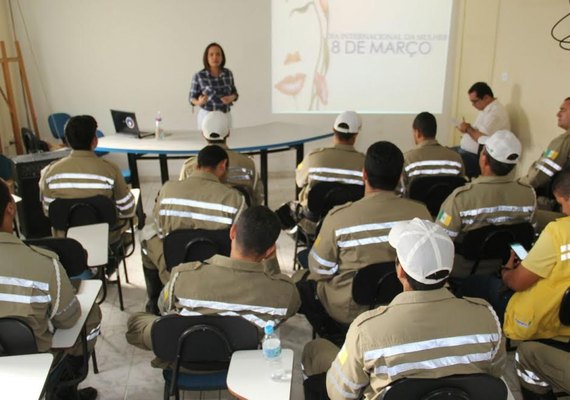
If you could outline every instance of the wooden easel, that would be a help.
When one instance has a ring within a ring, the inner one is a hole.
[[[12,125],[13,137],[15,142],[17,155],[24,152],[20,130],[20,125],[17,114],[16,101],[12,84],[9,65],[10,62],[18,62],[20,77],[24,92],[24,99],[29,110],[35,134],[39,139],[39,133],[35,111],[32,101],[30,91],[19,42],[15,40],[16,53],[16,57],[8,57],[4,41],[0,41],[0,63],[2,67],[4,82],[6,86],[6,93],[1,91],[2,96],[8,105]],[[3,147],[0,137],[0,154],[2,154]]]

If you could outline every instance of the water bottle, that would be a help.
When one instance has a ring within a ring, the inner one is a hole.
[[[162,140],[164,137],[162,127],[162,118],[161,113],[159,110],[155,119],[155,138],[158,140]]]
[[[262,348],[263,354],[269,365],[270,377],[274,380],[282,380],[285,374],[282,366],[281,357],[281,344],[279,336],[275,331],[275,325],[273,321],[268,321],[263,329],[265,334],[262,343]]]

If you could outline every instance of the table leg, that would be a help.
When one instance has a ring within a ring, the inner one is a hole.
[[[163,184],[167,181],[169,180],[169,173],[168,169],[167,156],[164,154],[160,154],[159,157],[160,166],[161,174],[161,180]]]
[[[140,188],[140,183],[139,179],[137,163],[137,159],[138,155],[133,153],[128,153],[127,155],[129,168],[131,172],[131,184],[133,188]]]
[[[260,176],[264,186],[264,202],[265,206],[268,206],[268,163],[267,150],[263,148],[260,152],[260,168],[261,166]]]

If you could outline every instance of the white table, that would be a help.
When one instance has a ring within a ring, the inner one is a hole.
[[[267,154],[270,153],[296,149],[296,163],[293,168],[302,161],[304,153],[304,143],[331,137],[332,133],[321,133],[331,131],[327,128],[306,126],[290,123],[274,122],[266,124],[232,129],[228,142],[229,147],[235,151],[251,154],[260,154],[260,175],[265,187],[265,200],[267,205]],[[97,150],[114,153],[126,153],[128,157],[132,187],[140,187],[137,164],[137,160],[144,159],[159,159],[163,184],[168,178],[167,158],[185,158],[189,155],[195,155],[207,144],[200,131],[186,131],[184,132],[170,132],[162,141],[152,137],[140,139],[133,135],[115,134],[99,138]]]
[[[291,387],[291,380],[285,381],[273,381],[270,377],[270,373],[267,362],[263,356],[262,350],[246,350],[233,352],[227,376],[227,387],[231,394],[241,399],[253,400],[264,399],[281,400],[290,399]],[[282,357],[283,369],[292,371],[294,354],[292,349],[282,349]]]
[[[53,358],[52,354],[48,353],[39,353],[27,355],[0,357],[0,391],[2,394],[2,398],[9,398],[31,400],[37,400],[41,393],[51,366]]]
[[[103,282],[99,280],[82,280],[77,294],[76,295],[79,301],[81,309],[81,315],[77,322],[71,328],[65,329],[57,329],[54,334],[52,340],[52,349],[65,349],[73,347],[84,325],[88,315],[92,308]]]

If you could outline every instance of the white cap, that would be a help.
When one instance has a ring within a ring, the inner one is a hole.
[[[220,111],[213,111],[208,113],[205,117],[202,122],[202,133],[204,137],[208,140],[219,141],[224,140],[228,136],[229,132],[229,127],[228,118],[226,114]]]
[[[435,284],[447,278],[448,274],[437,279],[429,279],[427,277],[439,271],[444,271],[451,272],[453,266],[454,254],[454,245],[452,241],[443,229],[434,223],[430,221],[414,218],[413,220],[399,222],[394,225],[389,234],[389,244],[396,249],[397,255],[401,266],[408,276],[412,278],[416,281],[425,284]]]
[[[337,116],[333,127],[336,132],[354,134],[358,133],[361,127],[361,120],[359,116],[356,112],[352,111],[346,111]]]
[[[500,130],[489,136],[483,136],[479,138],[478,142],[484,145],[487,153],[496,161],[508,164],[515,164],[519,161],[522,150],[522,145],[516,136],[511,132],[507,130]]]

